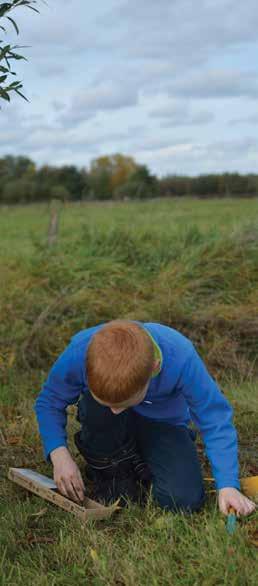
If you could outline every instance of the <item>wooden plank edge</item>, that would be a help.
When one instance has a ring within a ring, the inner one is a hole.
[[[34,481],[23,476],[14,468],[9,468],[8,475],[8,479],[22,487],[65,510],[75,515],[84,522],[86,522],[90,519],[102,519],[109,518],[115,510],[119,509],[117,502],[109,507],[106,507],[90,499],[90,508],[88,509],[70,500],[54,490],[55,489],[49,489],[41,486]],[[94,504],[96,504],[96,508],[92,508]]]

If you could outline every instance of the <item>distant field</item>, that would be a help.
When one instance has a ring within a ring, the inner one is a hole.
[[[200,586],[241,586],[258,584],[254,569],[255,553],[255,516],[240,521],[235,535],[230,538],[225,531],[225,525],[216,508],[214,494],[210,493],[205,511],[190,518],[180,515],[164,514],[150,503],[145,512],[133,506],[113,520],[82,528],[79,522],[10,484],[6,479],[7,468],[12,465],[31,467],[51,475],[51,467],[44,462],[32,405],[51,364],[73,334],[82,328],[117,317],[163,322],[180,330],[191,338],[234,406],[240,445],[241,476],[257,474],[258,284],[258,200],[212,200],[175,199],[143,202],[67,204],[62,211],[58,243],[50,250],[46,241],[49,213],[48,205],[0,208],[0,375],[0,468],[1,472],[0,505],[1,520],[0,543],[0,584],[11,586],[15,584],[105,586]],[[75,409],[70,409],[69,428],[75,428]],[[208,474],[207,461],[202,453],[203,467]],[[82,459],[74,452],[79,465],[83,466]]]
[[[218,228],[221,233],[258,220],[258,199],[224,199],[202,200],[190,198],[177,198],[169,200],[153,200],[149,202],[95,203],[84,203],[66,204],[62,215],[61,228],[61,237],[68,241],[78,236],[78,232],[85,224],[92,227],[98,226],[102,229],[109,229],[111,225],[122,226],[128,226],[140,231],[153,230],[157,234],[177,228],[185,228],[190,224],[196,224],[201,230],[206,231],[213,227]],[[47,204],[26,206],[4,207],[0,208],[0,224],[1,246],[0,254],[14,254],[18,251],[21,255],[28,254],[32,249],[32,237],[45,238],[49,216],[49,208]]]

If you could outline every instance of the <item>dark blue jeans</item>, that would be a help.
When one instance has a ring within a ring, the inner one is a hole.
[[[152,475],[152,488],[154,499],[163,509],[170,510],[198,511],[203,505],[205,497],[201,469],[194,441],[194,431],[182,426],[173,426],[167,423],[143,417],[130,409],[125,411],[118,415],[114,415],[109,408],[101,405],[94,399],[90,393],[86,393],[78,403],[78,419],[81,424],[80,439],[86,458],[99,459],[105,462],[121,458],[126,451],[125,448],[130,438],[135,437],[138,452],[149,467]]]

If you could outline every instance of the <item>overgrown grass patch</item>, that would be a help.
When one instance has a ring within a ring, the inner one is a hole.
[[[1,331],[5,341],[2,360],[9,365],[12,360],[20,366],[25,362],[32,366],[39,367],[49,364],[74,332],[97,323],[120,317],[162,322],[177,328],[192,338],[212,368],[238,371],[240,375],[251,375],[257,368],[258,321],[257,312],[258,284],[258,229],[255,223],[244,224],[226,235],[216,226],[203,229],[197,222],[181,227],[172,223],[170,231],[153,231],[149,228],[138,230],[133,226],[121,226],[114,223],[110,226],[81,224],[72,240],[60,238],[56,246],[49,249],[43,239],[34,244],[30,256],[12,259],[4,271],[4,286],[2,294]]]

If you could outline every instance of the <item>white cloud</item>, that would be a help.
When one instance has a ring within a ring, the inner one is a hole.
[[[179,126],[184,126],[201,125],[209,123],[214,120],[214,114],[207,110],[203,110],[195,111],[190,108],[188,102],[183,100],[171,100],[158,107],[150,111],[150,116],[157,119],[161,120],[160,127],[163,128],[167,128]]]
[[[144,148],[137,152],[137,156],[140,161],[149,163],[154,162],[153,169],[158,174],[184,174],[197,175],[201,173],[216,173],[229,171],[234,172],[236,171],[244,173],[253,172],[254,165],[257,161],[258,153],[258,140],[251,138],[246,138],[235,141],[217,141],[205,143],[187,141],[151,151],[145,152]]]
[[[232,98],[241,96],[245,96],[251,98],[257,98],[258,94],[258,76],[256,71],[235,71],[227,70],[211,70],[199,72],[193,72],[190,76],[177,80],[171,84],[171,94],[181,95],[185,97],[196,98],[205,98],[207,99],[216,97],[221,98],[228,97]]]
[[[109,82],[104,82],[97,86],[84,90],[74,95],[67,109],[58,119],[60,123],[67,126],[80,124],[85,122],[87,119],[92,118],[99,112],[103,112],[111,110],[117,110],[137,105],[138,96],[137,91],[132,87],[128,87],[127,85]]]
[[[125,48],[131,55],[153,59],[170,57],[171,62],[180,60],[180,66],[184,61],[185,65],[200,61],[204,62],[216,51],[222,52],[242,43],[257,42],[258,13],[256,0],[250,0],[244,3],[239,0],[199,0],[198,4],[190,0],[174,0],[170,2],[166,0],[149,0],[147,8],[145,0],[127,0],[103,19],[104,24],[115,27],[116,21],[116,15],[119,15],[122,32],[124,30]],[[127,42],[133,37],[133,43]]]
[[[233,119],[229,121],[229,125],[241,124],[244,125],[257,125],[258,123],[258,114],[252,114],[252,115],[239,118]]]
[[[39,3],[40,15],[24,9],[17,10],[17,20],[20,30],[18,40],[13,30],[10,37],[16,43],[31,46],[23,52],[30,61],[16,63],[17,79],[22,79],[24,84],[23,92],[31,101],[27,104],[14,95],[11,104],[3,103],[0,112],[0,157],[8,153],[29,155],[37,162],[84,164],[89,164],[91,158],[99,153],[118,152],[129,153],[149,165],[154,172],[187,172],[195,174],[212,170],[238,169],[243,171],[257,168],[257,117],[255,106],[258,93],[257,65],[258,43],[258,13],[256,0],[201,0],[197,3],[190,0],[110,0],[87,4],[84,0],[48,0],[47,5]]]

